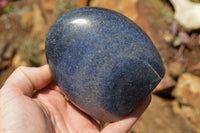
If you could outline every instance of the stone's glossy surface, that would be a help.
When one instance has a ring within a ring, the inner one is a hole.
[[[160,57],[152,42],[146,34],[133,22],[126,17],[120,14],[110,10],[100,8],[88,7],[75,9],[66,13],[59,18],[52,27],[49,32],[46,39],[46,56],[56,83],[60,86],[72,102],[74,104],[83,111],[97,119],[109,122],[115,121],[126,115],[134,109],[146,96],[150,94],[160,81],[164,75],[165,71]]]

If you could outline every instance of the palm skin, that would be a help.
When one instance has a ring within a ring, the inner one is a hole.
[[[100,132],[98,123],[90,117],[85,114],[78,109],[68,101],[63,93],[53,80],[48,65],[37,68],[25,67],[20,67],[14,71],[12,75],[9,77],[0,91],[0,132],[7,133],[17,133],[15,132],[24,133],[85,133],[96,133]],[[120,120],[116,122],[110,124],[104,128],[101,132],[104,133],[108,133],[112,132],[119,133],[124,133],[128,131],[147,107],[150,102],[151,96],[148,96],[136,109],[127,116]],[[37,94],[32,97],[31,96],[34,89],[37,90]]]

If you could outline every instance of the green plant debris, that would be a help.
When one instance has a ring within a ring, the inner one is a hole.
[[[173,41],[173,46],[176,47],[180,46],[181,42],[180,38],[179,37],[175,37]]]
[[[64,13],[68,11],[77,7],[77,5],[74,1],[70,0],[56,0],[56,4],[55,11],[56,16],[59,17]]]
[[[200,0],[190,0],[191,2],[200,3]]]
[[[163,8],[162,7],[161,14],[165,19],[167,23],[172,23],[174,15],[172,11],[166,6]]]
[[[3,13],[9,13],[11,10],[11,5],[8,5],[3,8]]]

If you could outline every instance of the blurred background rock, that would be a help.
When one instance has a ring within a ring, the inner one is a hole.
[[[65,12],[77,7],[86,6],[94,6],[108,8],[120,12],[134,21],[148,34],[155,44],[164,62],[166,70],[166,74],[163,80],[156,88],[153,93],[153,98],[149,107],[133,128],[131,129],[130,133],[200,133],[200,27],[196,26],[189,30],[188,31],[187,18],[179,19],[173,15],[177,12],[172,0],[90,0],[0,0],[0,86],[2,86],[4,82],[14,69],[21,65],[28,66],[40,66],[46,64],[45,52],[45,38],[49,29],[56,19]],[[194,8],[190,8],[184,5],[182,10],[186,12],[195,12],[194,9],[198,11],[200,6],[200,0],[182,0],[182,3],[189,3],[195,6]],[[182,24],[181,20],[184,20],[184,24]],[[196,15],[200,15],[197,11]],[[191,17],[196,18],[192,14]]]

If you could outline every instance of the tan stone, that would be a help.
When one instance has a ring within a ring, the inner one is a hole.
[[[171,76],[175,77],[175,78],[180,76],[185,70],[185,68],[184,68],[182,63],[178,62],[170,62],[168,66],[168,69]]]
[[[33,12],[31,11],[27,12],[24,12],[21,17],[20,22],[20,23],[23,28],[30,27],[33,25]]]
[[[180,77],[179,77],[177,86],[176,87],[173,93],[173,94],[178,100],[181,104],[184,104],[200,108],[200,77],[195,76],[189,73],[185,73]]]
[[[175,100],[172,102],[172,106],[173,112],[177,115],[179,115],[187,121],[190,126],[194,128],[193,129],[197,132],[194,133],[200,133],[200,109],[190,106],[182,105],[180,107],[180,105],[177,100]]]
[[[184,116],[189,122],[190,120],[191,125],[193,125],[196,130],[196,133],[200,133],[200,127],[199,129],[200,125],[200,109],[197,108],[193,108],[189,106],[184,106],[184,104],[181,108],[183,118]]]

